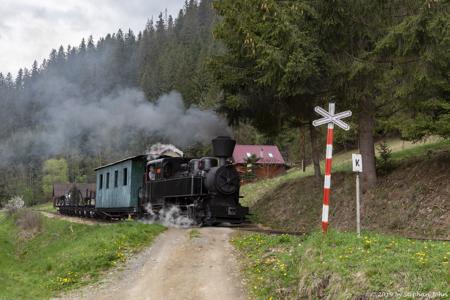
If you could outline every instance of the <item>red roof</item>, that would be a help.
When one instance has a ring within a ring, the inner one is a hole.
[[[262,158],[256,163],[263,164],[286,164],[277,146],[273,145],[236,145],[234,149],[233,155],[233,159],[234,163],[241,164],[246,163],[246,158],[254,154],[255,156]]]

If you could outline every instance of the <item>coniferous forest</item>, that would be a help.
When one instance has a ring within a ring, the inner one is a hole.
[[[188,126],[194,119],[227,127],[240,143],[277,143],[290,163],[302,160],[314,164],[317,177],[321,174],[319,161],[322,157],[324,134],[310,125],[315,118],[313,107],[317,105],[324,107],[330,101],[336,102],[338,111],[349,109],[353,111],[350,133],[336,132],[336,149],[359,147],[365,162],[363,185],[367,188],[376,183],[374,141],[389,136],[415,141],[432,136],[450,137],[450,7],[447,0],[350,1],[188,0],[177,16],[167,16],[162,13],[139,32],[120,30],[96,40],[88,36],[78,45],[64,45],[51,51],[48,58],[18,71],[16,76],[0,73],[0,204],[14,195],[21,194],[29,205],[48,199],[50,181],[93,182],[93,167],[127,155],[142,153],[151,143],[159,141],[177,143],[178,136],[170,130],[170,117],[180,116]],[[180,146],[189,153],[195,154],[207,152],[204,139],[184,140]],[[209,135],[193,125],[176,129],[186,135]],[[148,132],[142,121],[147,117],[149,127],[158,128]]]

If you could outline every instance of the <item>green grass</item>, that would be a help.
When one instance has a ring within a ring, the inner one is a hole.
[[[401,299],[410,299],[407,293],[416,292],[441,292],[450,296],[450,279],[449,272],[450,242],[417,241],[399,237],[365,232],[360,239],[353,233],[338,232],[331,230],[325,239],[319,231],[305,237],[298,237],[285,235],[239,234],[233,238],[232,243],[242,255],[245,276],[248,281],[249,290],[255,299],[345,299],[366,298],[363,296],[376,296],[375,292],[386,292],[399,293],[390,298]]]
[[[31,207],[33,208],[31,209],[38,210],[48,212],[55,212],[57,211],[55,207],[54,207],[52,202],[49,202],[45,203],[39,204]]]
[[[305,172],[304,172],[298,168],[293,168],[289,170],[283,175],[273,178],[260,180],[253,183],[247,184],[241,187],[241,194],[245,197],[240,201],[243,205],[251,207],[252,206],[267,193],[284,183],[298,178],[311,176],[315,173],[311,165],[307,167]],[[430,138],[429,140],[417,143],[403,142],[397,139],[387,141],[387,143],[392,150],[392,159],[394,164],[406,159],[426,156],[431,151],[450,150],[450,140],[441,140],[437,138]],[[333,156],[333,172],[351,172],[351,154],[356,152],[358,150],[353,150],[346,152],[338,153]],[[321,169],[323,172],[324,166],[324,161],[321,161]]]
[[[414,147],[410,147],[400,151],[392,152],[392,159],[395,161],[399,161],[407,159],[422,157],[426,157],[430,153],[434,151],[450,151],[450,140],[443,140],[434,143],[418,144]]]
[[[64,291],[95,281],[106,270],[126,260],[127,256],[141,249],[148,244],[160,233],[165,229],[161,225],[149,225],[131,221],[108,225],[96,225],[92,226],[72,223],[61,220],[45,218],[42,231],[31,239],[27,240],[19,238],[19,230],[10,218],[0,213],[0,299],[47,299]]]
[[[199,230],[197,229],[193,229],[189,230],[189,238],[192,239],[199,238],[201,235]]]

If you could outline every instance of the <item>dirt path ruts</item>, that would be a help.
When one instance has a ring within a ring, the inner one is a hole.
[[[232,300],[247,299],[244,287],[239,274],[239,268],[229,241],[232,229],[226,228],[199,228],[200,237],[190,237],[188,229],[175,229],[171,228],[157,238],[152,246],[129,261],[123,271],[110,274],[102,283],[85,288],[65,297],[64,299],[93,299],[97,300],[104,299],[148,299],[154,300],[191,299],[200,300],[204,299],[225,300]]]
[[[78,217],[76,216],[69,216],[60,214],[56,212],[49,212],[38,210],[36,211],[38,211],[45,216],[49,218],[55,218],[60,219],[74,223],[89,225],[95,225],[97,224],[104,225],[113,224],[110,222],[106,222],[102,220],[91,219]]]

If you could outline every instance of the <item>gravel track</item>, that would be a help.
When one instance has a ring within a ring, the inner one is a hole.
[[[191,299],[200,300],[204,299],[225,300],[234,300],[247,299],[244,281],[240,280],[239,268],[233,248],[229,243],[230,235],[234,230],[228,228],[198,228],[199,236],[189,234],[190,230],[170,228],[156,239],[151,247],[146,249],[129,260],[121,271],[117,270],[112,271],[99,283],[71,293],[59,299],[85,299],[106,300],[139,299],[154,300]]]

